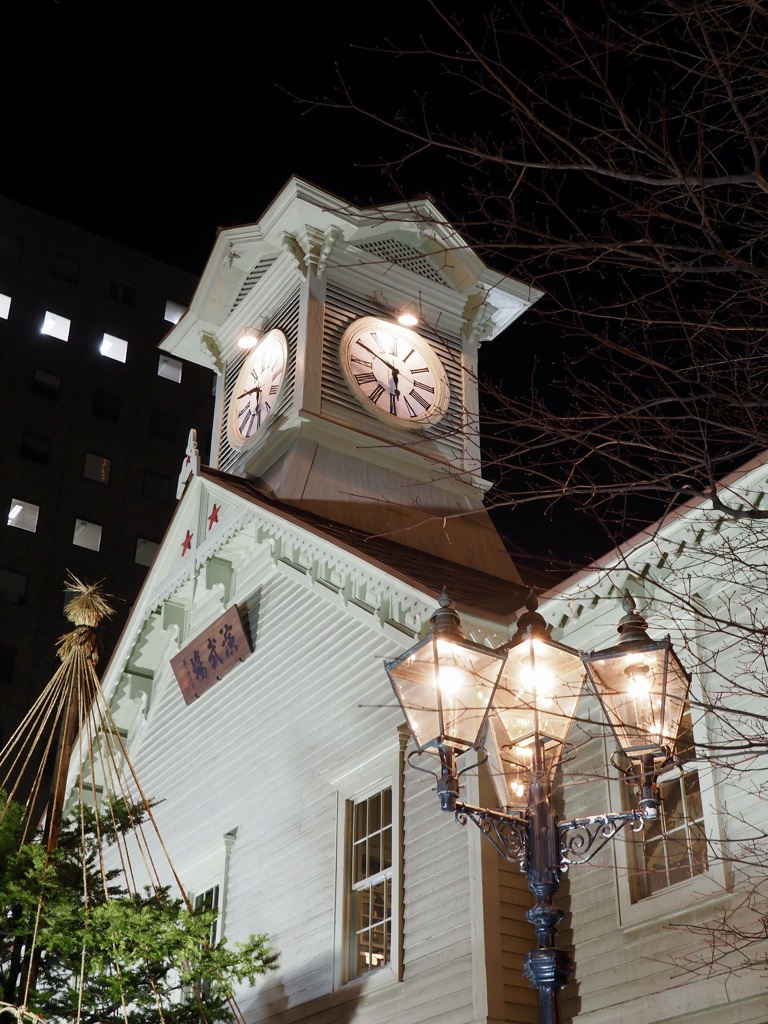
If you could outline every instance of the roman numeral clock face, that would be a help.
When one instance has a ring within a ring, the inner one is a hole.
[[[257,436],[262,431],[275,407],[283,380],[286,366],[287,346],[285,337],[278,329],[269,332],[246,357],[238,375],[230,399],[228,426],[229,441],[235,447],[243,447]]]
[[[371,317],[367,317],[354,323],[343,335],[340,352],[341,364],[350,387],[367,410],[379,418],[404,426],[421,427],[438,421],[446,411],[450,394],[446,378],[440,362],[427,341],[411,330]]]

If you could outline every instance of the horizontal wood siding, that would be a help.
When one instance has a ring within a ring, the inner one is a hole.
[[[384,638],[375,624],[340,609],[339,601],[288,577],[277,565],[261,560],[261,577],[247,600],[252,611],[253,653],[188,707],[172,677],[158,688],[148,733],[133,763],[148,795],[164,799],[155,811],[160,831],[176,866],[190,865],[229,831],[237,829],[230,865],[226,920],[226,936],[231,943],[255,931],[266,932],[282,956],[280,971],[237,997],[248,1021],[343,1020],[348,1013],[364,1024],[391,1021],[470,1023],[472,1019],[472,966],[466,830],[458,827],[439,808],[428,776],[409,770],[405,774],[404,838],[404,982],[381,986],[380,976],[334,989],[338,952],[334,945],[338,794],[331,781],[340,768],[390,744],[393,766],[397,763],[399,714],[381,662],[403,649]]]

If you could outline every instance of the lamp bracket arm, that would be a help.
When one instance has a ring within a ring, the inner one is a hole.
[[[470,820],[492,844],[500,855],[507,861],[518,864],[522,872],[527,873],[529,860],[529,820],[527,816],[510,814],[500,811],[474,806],[457,800],[455,808],[455,819],[462,827]]]
[[[478,756],[478,760],[474,763],[467,765],[456,773],[457,779],[467,772],[487,762],[488,758],[487,750],[481,747],[476,747],[475,750]]]
[[[639,811],[634,810],[622,813],[599,815],[565,821],[557,821],[560,838],[561,868],[566,872],[571,865],[586,864],[601,850],[627,825],[632,832],[641,832],[647,818]]]
[[[425,752],[421,750],[414,750],[407,755],[406,760],[409,766],[423,773],[432,775],[438,781],[441,777],[441,772],[436,772],[429,768],[423,767],[416,763],[415,758],[419,758],[423,756]]]

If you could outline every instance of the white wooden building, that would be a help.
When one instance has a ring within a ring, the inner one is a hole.
[[[691,1022],[695,1024],[763,1024],[768,1018],[768,805],[765,795],[768,778],[768,675],[765,658],[765,631],[768,624],[768,521],[747,517],[761,508],[768,492],[768,452],[722,483],[720,498],[737,516],[714,510],[709,502],[693,501],[558,588],[541,607],[560,641],[586,651],[615,644],[623,594],[629,590],[646,619],[652,639],[670,635],[682,660],[692,674],[689,729],[681,744],[682,764],[662,774],[663,818],[659,825],[611,843],[590,866],[571,870],[569,929],[577,965],[575,979],[562,994],[565,1015],[584,1024]],[[628,809],[629,789],[617,772],[605,768],[615,747],[602,731],[581,724],[571,732],[578,751],[564,773],[565,817]],[[586,695],[578,718],[601,719],[595,700]]]
[[[504,861],[474,827],[459,828],[439,807],[431,778],[406,766],[407,736],[383,666],[424,632],[444,586],[457,605],[467,636],[496,647],[508,639],[526,590],[486,512],[477,438],[477,349],[521,316],[539,294],[488,269],[427,201],[362,211],[293,178],[257,223],[220,232],[188,313],[160,346],[176,357],[214,366],[218,375],[215,443],[206,466],[192,438],[180,479],[178,507],[102,683],[146,797],[162,800],[154,813],[175,869],[192,897],[218,904],[218,933],[232,941],[265,931],[281,954],[280,969],[237,997],[246,1021],[479,1024],[535,1022],[536,996],[521,972],[534,937],[524,915],[532,900],[517,866]],[[615,844],[592,866],[575,869],[559,901],[570,912],[561,939],[575,944],[576,979],[563,991],[565,1018],[597,1024],[678,1020],[743,1024],[767,1020],[763,975],[747,972],[735,991],[718,974],[706,980],[667,966],[669,951],[699,941],[666,926],[707,919],[727,904],[734,879],[713,854],[704,867],[638,898],[627,844]],[[654,588],[661,555],[644,571],[647,544],[678,550],[690,531],[684,514],[662,533],[570,582],[541,609],[564,641],[586,649],[604,644],[621,613],[615,596],[627,585],[651,606],[650,633],[670,629]],[[565,815],[620,810],[626,797],[607,764],[605,732],[599,724],[565,771]],[[721,835],[721,780],[698,768],[707,835]],[[468,774],[466,799],[492,801],[489,779]],[[412,305],[420,322],[404,331],[395,320],[404,307]],[[256,343],[248,350],[238,344],[244,332]]]

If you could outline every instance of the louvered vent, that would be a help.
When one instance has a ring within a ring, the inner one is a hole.
[[[323,350],[323,411],[332,418],[350,422],[350,410],[364,423],[370,424],[371,433],[381,433],[383,429],[390,429],[393,438],[399,443],[410,443],[400,430],[389,428],[377,417],[366,411],[352,394],[342,370],[339,355],[341,338],[347,327],[360,317],[372,315],[370,306],[359,297],[351,295],[329,284],[326,297]],[[417,331],[432,344],[445,369],[450,389],[450,402],[446,414],[437,424],[425,426],[423,430],[414,433],[413,440],[424,454],[462,460],[464,448],[462,432],[463,408],[461,361],[461,346],[459,340],[440,337],[420,326]],[[439,444],[439,453],[425,445],[425,438]]]
[[[250,291],[265,275],[278,258],[278,254],[263,258],[256,263],[246,278],[230,310],[230,313],[237,308],[239,304],[243,301]]]
[[[374,256],[383,263],[392,263],[409,270],[417,275],[447,287],[451,287],[444,279],[440,272],[422,252],[396,239],[384,239],[359,245],[359,249]]]
[[[298,289],[291,297],[268,322],[263,329],[264,334],[273,329],[280,329],[287,337],[288,353],[285,378],[277,405],[272,415],[276,421],[289,406],[294,396],[296,357],[299,311],[299,294]],[[219,468],[229,473],[235,464],[242,456],[242,451],[231,447],[228,440],[226,425],[228,421],[230,403],[235,383],[247,353],[244,353],[227,365],[225,372],[225,395],[222,430],[219,454]],[[270,430],[269,424],[263,429]]]

